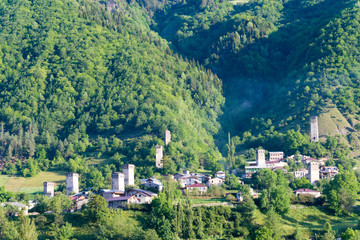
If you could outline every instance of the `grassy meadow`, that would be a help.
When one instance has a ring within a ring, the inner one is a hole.
[[[0,175],[0,186],[5,186],[6,191],[20,192],[18,191],[33,194],[39,193],[43,192],[43,182],[49,181],[54,182],[58,185],[65,182],[66,178],[66,172],[62,171],[45,171],[40,173],[33,177],[27,178],[18,176],[14,176]]]

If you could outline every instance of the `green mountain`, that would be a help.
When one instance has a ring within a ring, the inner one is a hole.
[[[358,36],[359,12],[359,3],[355,1],[315,0],[251,0],[247,2],[227,1],[201,1],[191,0],[153,4],[142,2],[143,8],[153,16],[152,28],[171,43],[174,49],[187,57],[195,59],[218,74],[223,79],[226,102],[222,123],[224,135],[221,139],[227,139],[227,131],[239,136],[244,148],[261,146],[275,150],[284,149],[289,155],[295,151],[286,147],[286,136],[279,133],[293,129],[305,135],[309,134],[309,119],[311,115],[319,116],[321,140],[325,141],[330,136],[336,135],[337,141],[342,144],[342,150],[350,148],[355,154],[360,141],[356,126],[359,120],[359,104],[357,99],[359,72]],[[314,152],[308,148],[317,148],[308,143],[304,150],[318,157],[326,150]]]
[[[182,168],[197,169],[202,166],[214,170],[221,168],[217,161],[230,152],[228,133],[236,137],[231,140],[238,152],[248,148],[262,146],[271,150],[284,150],[288,155],[298,150],[316,157],[326,155],[344,158],[351,152],[357,155],[356,148],[360,146],[358,89],[359,65],[358,43],[359,5],[357,1],[313,0],[275,0],[225,1],[221,0],[157,1],[138,0],[129,2],[123,1],[94,2],[90,1],[11,1],[1,3],[0,60],[1,108],[0,117],[2,124],[0,139],[0,154],[4,164],[4,173],[21,172],[25,175],[34,175],[39,169],[56,168],[87,172],[84,164],[119,167],[123,163],[136,163],[140,176],[151,176],[154,170],[155,145],[162,144],[165,129],[172,130],[173,141],[165,151],[164,173],[174,172]],[[310,115],[319,115],[321,144],[313,144],[308,140]]]
[[[75,166],[74,161],[81,165],[81,160],[75,156],[107,160],[117,165],[128,162],[136,164],[141,175],[155,167],[155,144],[163,144],[162,138],[166,129],[172,130],[172,141],[165,154],[165,172],[172,172],[181,167],[199,168],[199,162],[208,167],[215,167],[216,160],[221,158],[215,145],[213,136],[218,132],[219,127],[218,118],[221,114],[224,101],[220,79],[194,61],[186,61],[170,50],[167,42],[149,28],[146,17],[136,3],[130,4],[124,1],[114,1],[102,2],[65,0],[53,1],[38,0],[34,1],[18,0],[20,1],[1,1],[0,6],[0,119],[2,123],[0,145],[0,156],[6,164],[4,171],[20,171],[31,166],[18,162],[15,170],[12,162],[31,157],[35,158],[35,166],[31,163],[32,172],[50,167],[68,168],[73,171],[78,170]],[[70,164],[69,158],[75,158]]]

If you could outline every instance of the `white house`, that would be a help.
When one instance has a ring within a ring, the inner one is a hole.
[[[179,180],[181,187],[186,187],[186,186],[198,183],[202,183],[202,179],[196,176],[187,175],[182,177]]]
[[[208,188],[207,186],[200,183],[196,183],[198,184],[194,184],[187,186],[186,185],[186,189],[191,192],[192,191],[196,189],[198,190],[200,194],[202,194],[206,193]]]
[[[226,177],[226,173],[222,171],[219,171],[215,173],[215,177],[220,178],[225,178]]]
[[[138,199],[140,204],[149,203],[151,203],[154,197],[158,195],[157,194],[152,192],[140,189],[130,189],[126,191],[126,196],[134,196]]]
[[[321,193],[322,192],[314,190],[308,189],[297,189],[299,190],[295,190],[294,193],[297,195],[295,196],[304,195],[310,195],[315,197],[313,198],[317,198],[320,197]]]
[[[224,184],[224,179],[222,178],[214,177],[216,178],[212,178],[208,180],[207,185],[208,187],[215,186],[220,186]]]

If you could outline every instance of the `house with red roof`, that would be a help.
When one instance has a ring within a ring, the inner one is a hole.
[[[295,196],[304,195],[310,195],[314,197],[315,198],[316,198],[320,197],[321,193],[322,192],[310,189],[298,189],[293,192],[297,195]]]

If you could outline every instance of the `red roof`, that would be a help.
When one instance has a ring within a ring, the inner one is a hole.
[[[296,193],[308,193],[306,192],[320,193],[319,191],[308,189],[300,189],[293,191]]]
[[[186,187],[188,188],[189,187],[206,187],[208,186],[198,183],[197,184],[193,184]]]

